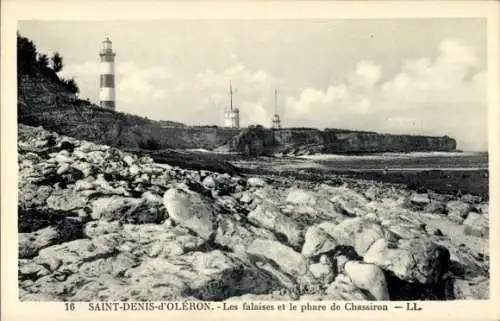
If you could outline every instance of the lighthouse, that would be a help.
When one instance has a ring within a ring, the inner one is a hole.
[[[115,75],[114,66],[115,54],[112,49],[112,42],[107,38],[102,44],[102,48],[99,54],[100,58],[100,107],[114,110],[116,106],[115,105]]]

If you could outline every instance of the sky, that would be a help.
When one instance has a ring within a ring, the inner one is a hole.
[[[167,20],[85,21],[20,21],[19,28],[21,34],[33,40],[40,52],[50,53],[57,51],[62,54],[65,66],[60,76],[75,78],[80,88],[80,96],[97,103],[99,98],[99,51],[105,38],[109,35],[116,53],[116,102],[118,111],[135,114],[153,119],[178,121],[192,125],[223,125],[223,107],[229,102],[229,81],[234,86],[233,104],[240,109],[241,125],[259,124],[270,127],[274,110],[274,89],[278,89],[278,110],[284,127],[344,128],[400,134],[447,135],[456,139],[460,150],[488,150],[486,72],[486,21],[481,19],[422,19],[238,20]]]

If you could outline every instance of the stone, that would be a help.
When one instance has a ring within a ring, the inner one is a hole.
[[[337,205],[339,212],[352,217],[357,216],[363,216],[366,214],[366,210],[364,210],[364,206],[369,202],[364,196],[349,188],[345,185],[337,187],[332,187],[324,184],[320,186],[324,191],[328,192],[331,196],[330,201]]]
[[[19,258],[23,259],[32,258],[37,255],[39,250],[49,246],[56,243],[59,236],[58,230],[54,226],[50,226],[31,233],[19,233],[19,239],[18,243],[19,253]]]
[[[204,239],[207,240],[211,239],[214,235],[216,230],[215,222],[215,218],[212,207],[209,201],[204,198],[199,194],[185,189],[175,188],[171,188],[165,193],[163,198],[165,208],[166,208],[170,218],[178,224],[190,229]]]
[[[338,274],[335,279],[328,287],[326,290],[326,299],[336,301],[358,301],[371,300],[372,298],[367,295],[364,291],[355,286],[349,277],[343,274]]]
[[[455,201],[457,200],[453,201],[449,201],[446,205],[446,209],[449,219],[461,225],[466,218],[471,209],[470,205],[461,201]]]
[[[281,268],[284,272],[294,276],[307,274],[307,263],[305,259],[301,254],[296,252],[291,248],[277,241],[256,239],[247,248],[247,253],[260,257],[271,260]]]
[[[212,189],[216,188],[217,184],[213,177],[212,176],[208,176],[202,181],[202,185],[206,187],[207,188]]]
[[[435,244],[427,238],[416,238],[408,240],[403,239],[398,242],[398,248],[389,248],[387,242],[383,239],[376,241],[363,256],[364,262],[375,264],[382,268],[391,272],[400,279],[410,282],[419,282],[425,284],[436,284],[447,270],[450,258],[450,254],[446,248]]]
[[[305,205],[314,206],[316,203],[317,198],[314,192],[305,190],[304,189],[292,188],[288,193],[286,200],[286,202],[297,205]]]
[[[247,216],[249,221],[257,225],[268,229],[286,238],[287,243],[296,248],[301,248],[304,241],[302,228],[294,221],[285,215],[275,206],[267,202],[264,202],[258,206],[255,210],[251,211]]]
[[[63,212],[67,212],[76,210],[82,208],[86,206],[88,201],[88,197],[76,191],[68,189],[64,189],[62,190],[54,190],[51,195],[47,199],[47,207],[51,210]]]
[[[91,218],[98,220],[103,220],[108,221],[119,220],[123,222],[139,224],[150,223],[159,223],[163,221],[166,215],[164,206],[159,202],[151,199],[143,198],[132,198],[117,196],[116,195],[109,197],[104,197],[97,199],[92,202],[92,207]]]
[[[417,206],[421,208],[425,207],[426,205],[430,204],[431,201],[428,194],[426,193],[414,193],[410,198],[409,200],[412,204]]]
[[[266,239],[275,241],[276,239],[273,233],[265,229],[249,225],[245,225],[232,218],[224,217],[219,220],[219,222],[215,238],[216,243],[229,248],[236,252],[239,251],[245,251],[248,245],[256,238]]]
[[[374,300],[390,300],[386,279],[383,271],[377,265],[364,263],[357,261],[349,261],[345,263],[343,271],[351,280],[356,287],[368,291]]]
[[[453,297],[451,298],[458,300],[485,300],[489,299],[489,283],[488,279],[477,278],[470,280],[456,278],[452,280]]]
[[[79,266],[84,262],[89,262],[101,258],[113,256],[116,254],[116,248],[118,245],[118,240],[117,236],[113,234],[104,235],[91,239],[80,239],[56,245],[50,246],[40,250],[38,256],[34,259],[34,263],[47,267],[52,271],[60,269],[65,269],[74,273],[79,272]]]
[[[321,228],[321,225],[315,225],[308,228],[305,234],[305,241],[301,252],[304,257],[308,258],[313,257],[332,250],[336,248],[338,244],[336,240],[327,232]]]
[[[486,238],[489,238],[489,220],[486,215],[470,212],[467,217],[463,223],[464,229],[464,234],[468,235]]]
[[[130,269],[124,275],[131,280],[131,285],[122,288],[130,294],[134,291],[136,295],[128,295],[131,300],[147,299],[152,300],[159,300],[177,295],[181,297],[191,296],[202,300],[217,301],[245,293],[258,294],[268,293],[269,289],[276,286],[275,282],[244,258],[217,250],[205,253],[194,252],[179,256],[173,257],[168,260],[161,258],[150,259],[136,268]]]
[[[86,224],[84,229],[84,233],[87,237],[91,238],[107,234],[117,233],[121,231],[123,227],[121,222],[117,221],[111,221],[111,222],[100,220],[95,221],[91,221]]]
[[[247,184],[252,187],[263,187],[266,185],[266,181],[263,179],[259,177],[251,177],[247,179]]]
[[[464,194],[466,195],[462,195],[460,199],[462,201],[469,204],[477,204],[481,202],[482,200],[483,199],[479,196],[468,194]]]
[[[324,263],[314,263],[309,266],[309,270],[313,276],[317,279],[323,284],[329,284],[334,280],[335,276],[332,266],[329,265]]]
[[[363,256],[374,242],[384,237],[384,232],[382,228],[379,224],[372,221],[361,218],[354,218],[345,220],[336,226],[330,234],[336,241],[339,245],[352,246],[359,256]]]
[[[424,212],[434,214],[445,214],[446,210],[446,205],[444,202],[436,201],[432,201],[426,205],[423,210]]]
[[[46,203],[46,201],[54,189],[50,186],[43,185],[39,186],[35,184],[28,184],[30,183],[24,185],[20,188],[18,193],[19,195],[19,206],[24,209],[43,207]]]

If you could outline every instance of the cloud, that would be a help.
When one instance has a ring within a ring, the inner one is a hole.
[[[355,71],[350,75],[349,80],[352,85],[359,86],[372,87],[381,79],[382,75],[382,67],[376,64],[371,61],[361,61],[357,63]]]
[[[479,60],[474,48],[457,39],[443,39],[436,50],[436,57],[423,57],[403,61],[399,71],[384,81],[383,68],[375,62],[367,60],[359,61],[348,75],[344,83],[331,84],[325,89],[306,88],[297,96],[287,97],[287,117],[291,122],[306,126],[337,127],[373,130],[385,132],[443,135],[448,134],[458,139],[467,149],[476,149],[477,145],[484,147],[487,136],[485,129],[486,125],[486,103],[485,70],[479,69]],[[464,119],[477,119],[464,123]]]

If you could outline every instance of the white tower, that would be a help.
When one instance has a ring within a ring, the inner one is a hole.
[[[224,111],[224,123],[225,127],[238,128],[239,128],[239,109],[237,108],[233,108],[233,101],[232,96],[233,98],[233,92],[231,82],[230,85],[230,92],[229,90],[230,98],[230,106],[228,109],[227,105]]]
[[[280,118],[278,114],[277,107],[277,89],[275,89],[275,113],[272,120],[272,125],[273,129],[281,129],[281,123]]]
[[[115,75],[114,66],[115,54],[112,50],[112,42],[107,38],[103,43],[102,49],[99,54],[100,58],[100,66],[101,70],[100,75],[100,107],[105,108],[111,109],[115,110]]]

